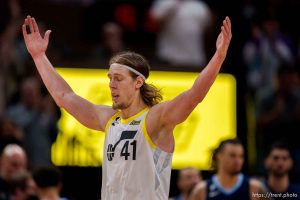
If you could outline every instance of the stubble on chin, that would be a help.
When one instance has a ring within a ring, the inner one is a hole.
[[[112,108],[115,110],[119,110],[117,109],[121,110],[126,108],[128,107],[124,104],[117,104],[113,103]]]

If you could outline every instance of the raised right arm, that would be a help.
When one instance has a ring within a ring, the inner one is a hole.
[[[47,30],[43,38],[40,33],[38,26],[34,18],[28,16],[25,21],[22,27],[25,43],[28,50],[33,59],[37,69],[46,87],[51,95],[58,106],[63,108],[69,113],[73,116],[81,123],[87,127],[97,130],[103,131],[108,120],[116,111],[109,106],[99,105],[94,104],[79,96],[75,94],[71,87],[68,84],[56,71],[48,59],[45,53],[48,45],[49,37],[51,31]],[[26,26],[28,26],[30,33],[27,33]]]

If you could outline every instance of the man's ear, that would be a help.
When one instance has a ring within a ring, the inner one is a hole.
[[[138,76],[136,79],[136,88],[141,88],[144,83],[144,81],[142,77]]]

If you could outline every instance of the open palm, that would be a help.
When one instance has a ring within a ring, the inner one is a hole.
[[[216,44],[217,52],[222,55],[226,55],[226,53],[228,49],[232,36],[231,29],[231,23],[229,17],[226,17],[224,21],[223,19],[223,24],[221,28],[221,31],[217,39]]]
[[[47,30],[43,38],[41,35],[38,26],[34,18],[33,18],[29,16],[25,19],[25,21],[22,27],[23,35],[24,39],[27,49],[33,58],[34,57],[44,54],[47,48],[49,39],[49,36],[51,32],[50,30]],[[29,28],[29,33],[27,33],[26,28],[27,25]]]

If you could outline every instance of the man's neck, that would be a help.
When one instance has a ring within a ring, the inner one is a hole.
[[[43,200],[59,200],[60,197],[59,196],[58,192],[56,188],[49,188],[47,189],[41,190],[38,192],[39,196],[40,199]]]
[[[288,175],[286,175],[279,177],[275,176],[271,174],[268,179],[268,185],[271,189],[272,191],[277,192],[285,192],[287,189],[289,185],[289,179]]]
[[[229,189],[233,187],[237,182],[238,180],[239,174],[236,174],[234,175],[223,172],[218,172],[217,174],[217,178],[219,182],[224,188]]]
[[[144,103],[142,99],[140,101],[136,103],[129,106],[128,108],[124,109],[121,110],[121,115],[122,119],[127,119],[133,116],[138,113],[142,110],[146,108],[147,107],[145,103]]]

